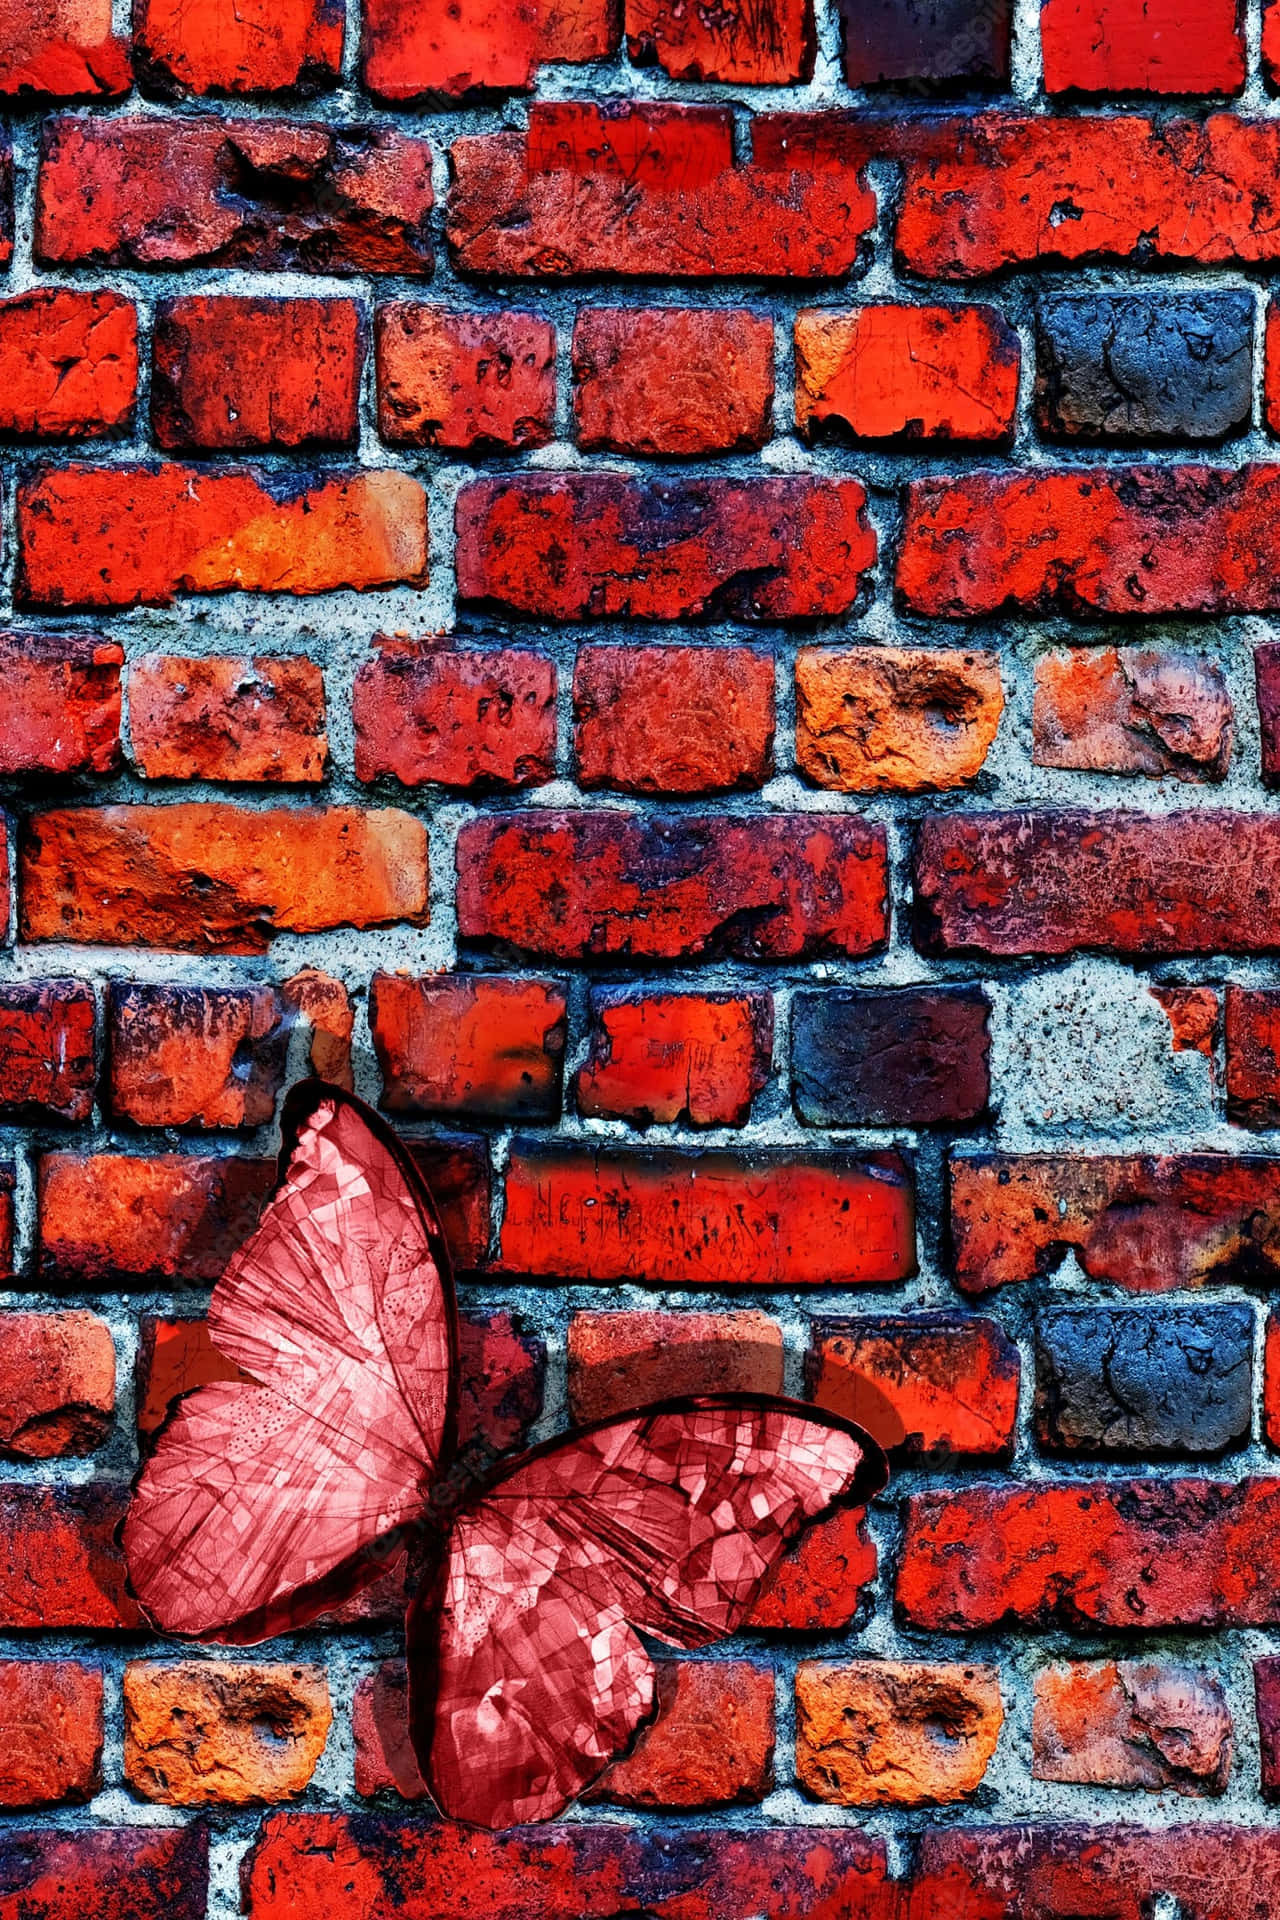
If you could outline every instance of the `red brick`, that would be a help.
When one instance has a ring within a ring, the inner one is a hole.
[[[1260,465],[1231,471],[1184,467],[973,474],[959,479],[927,479],[911,484],[897,579],[899,598],[916,613],[966,619],[1009,609],[1078,615],[1258,612],[1280,605],[1280,552],[1274,532],[1280,507],[1280,466]]]
[[[434,1200],[455,1271],[469,1272],[485,1264],[490,1238],[492,1170],[487,1139],[482,1136],[437,1134],[425,1139],[409,1139],[405,1141]]]
[[[45,1459],[90,1453],[110,1434],[115,1405],[115,1357],[110,1328],[94,1314],[83,1310],[47,1314],[11,1312],[0,1315],[0,1450],[20,1458]]]
[[[111,0],[6,0],[0,12],[0,95],[74,99],[106,98],[127,93],[132,83],[127,43],[113,35]]]
[[[220,1128],[256,1127],[270,1123],[283,1080],[288,1033],[278,992],[267,984],[233,989],[111,983],[109,1027],[109,1099],[114,1116],[140,1126]]]
[[[918,1875],[951,1874],[953,1884],[990,1903],[979,1910],[1004,1920],[1017,1913],[1047,1920],[1050,1913],[1115,1916],[1115,1920],[1143,1920],[1164,1898],[1192,1920],[1230,1920],[1236,1889],[1246,1886],[1258,1920],[1275,1920],[1280,1913],[1280,1848],[1274,1830],[1199,1822],[1170,1830],[1149,1822],[1119,1827],[1039,1825],[925,1832],[917,1858]]]
[[[376,973],[370,987],[369,1025],[383,1080],[382,1104],[389,1112],[481,1116],[494,1119],[555,1119],[558,1115],[567,1018],[564,989],[548,980],[496,976],[446,975],[416,979],[402,974]]]
[[[249,94],[282,92],[313,93],[334,84],[342,62],[344,12],[333,0],[204,0],[193,6],[187,0],[134,0],[134,60],[149,87],[168,94]]]
[[[554,435],[556,391],[554,325],[536,315],[519,311],[461,313],[443,306],[398,302],[380,307],[375,325],[379,433],[390,444],[436,447],[448,451],[528,449],[546,444]]]
[[[675,79],[768,85],[807,81],[812,78],[816,43],[811,0],[773,0],[763,12],[739,0],[718,9],[688,7],[679,0],[626,0],[625,24],[630,58],[639,65],[656,64]]]
[[[895,236],[900,264],[932,278],[966,279],[1017,266],[1041,267],[1097,260],[1126,262],[1261,263],[1275,259],[1280,248],[1280,192],[1277,188],[1280,125],[1219,112],[1202,121],[1155,122],[1141,115],[1031,118],[992,114],[955,122],[907,152],[903,199]]]
[[[136,1630],[142,1622],[136,1604],[128,1593],[123,1555],[116,1535],[127,1508],[129,1489],[125,1483],[104,1481],[48,1487],[29,1482],[0,1486],[0,1627],[9,1630]]]
[[[83,1821],[73,1828],[26,1828],[11,1844],[0,1908],[4,1920],[111,1920],[203,1920],[208,1896],[208,1829],[199,1825],[167,1829],[145,1826],[90,1828]]]
[[[12,1164],[0,1163],[0,1278],[6,1278],[12,1275],[14,1267],[14,1170]]]
[[[42,1275],[85,1288],[122,1279],[211,1284],[220,1276],[229,1258],[252,1229],[272,1180],[270,1161],[167,1155],[145,1158],[114,1154],[84,1155],[68,1152],[43,1155],[38,1168],[40,1259]]]
[[[7,1809],[87,1802],[100,1789],[103,1734],[103,1687],[101,1670],[75,1661],[7,1660],[0,1662],[0,1738],[4,1757],[0,1765],[0,1804]]]
[[[961,1492],[923,1493],[910,1497],[895,1595],[904,1623],[928,1631],[971,1631],[1012,1624],[1036,1628],[1058,1625],[1083,1631],[1268,1625],[1280,1620],[1279,1479],[1261,1478],[1230,1484],[1191,1479],[986,1485]]]
[[[1079,1784],[1173,1790],[1186,1795],[1219,1794],[1225,1789],[1234,1752],[1233,1725],[1221,1684],[1214,1675],[1181,1665],[1106,1661],[1045,1668],[1036,1675],[1032,1730],[1033,1778]]]
[[[770,316],[746,309],[670,307],[644,309],[589,307],[579,313],[573,335],[574,412],[578,442],[585,448],[669,457],[759,448],[771,437],[774,384],[773,322]]]
[[[557,668],[548,655],[519,649],[466,650],[433,638],[422,641],[382,638],[356,674],[353,693],[357,778],[368,782],[389,774],[408,787],[434,783],[462,788],[513,789],[544,784],[555,776]]]
[[[1264,0],[1262,12],[1261,50],[1263,74],[1273,92],[1280,86],[1280,9],[1275,0]]]
[[[213,1346],[205,1319],[172,1320],[146,1314],[140,1325],[136,1386],[136,1417],[139,1434],[145,1442],[158,1432],[175,1400],[203,1385],[247,1380],[249,1376],[227,1359]]]
[[[459,1327],[459,1444],[499,1453],[525,1442],[529,1428],[542,1411],[546,1354],[544,1342],[523,1330],[508,1312],[484,1316],[461,1316]]]
[[[69,980],[0,985],[0,1117],[7,1121],[35,1116],[83,1123],[91,1116],[97,1077],[95,1056],[96,1000],[91,987]]]
[[[959,309],[885,305],[846,311],[819,308],[800,312],[795,321],[797,427],[806,438],[815,439],[843,431],[856,440],[946,440],[999,443],[1012,437],[1018,396],[1020,349],[1018,337],[996,308],[977,306]]]
[[[1261,1781],[1264,1798],[1273,1802],[1280,1798],[1280,1661],[1271,1656],[1254,1661],[1255,1695],[1261,1754]]]
[[[657,1714],[628,1755],[605,1770],[587,1798],[644,1810],[699,1809],[757,1803],[772,1789],[775,1730],[775,1684],[772,1670],[741,1661],[662,1661],[657,1664]]]
[[[841,1414],[867,1429],[885,1447],[908,1459],[944,1463],[948,1457],[1008,1459],[1013,1450],[1018,1408],[1020,1365],[1018,1350],[994,1321],[943,1314],[821,1321],[815,1325],[808,1363],[808,1393],[817,1405]]]
[[[865,492],[858,482],[800,476],[643,482],[605,473],[492,477],[464,487],[456,504],[459,599],[554,621],[612,618],[672,620],[706,617],[770,621],[810,618],[849,611],[876,556],[876,536],[865,518]]]
[[[114,293],[43,289],[0,301],[0,433],[20,437],[80,439],[127,430],[132,423],[138,375],[137,326],[134,306]]]
[[[697,279],[719,276],[836,278],[853,268],[876,219],[875,197],[863,183],[859,161],[820,153],[808,164],[797,163],[784,151],[793,116],[757,116],[753,129],[759,159],[738,164],[733,157],[732,116],[727,108],[624,104],[611,111],[589,102],[536,102],[530,109],[528,134],[501,132],[460,139],[451,148],[456,180],[448,206],[447,235],[457,265],[465,272],[547,278],[605,275]]]
[[[806,1531],[789,1551],[759,1597],[746,1625],[755,1630],[810,1634],[840,1632],[850,1627],[860,1612],[867,1590],[876,1577],[878,1564],[877,1550],[866,1534],[862,1509],[842,1508]]]
[[[1051,92],[1184,94],[1235,93],[1242,88],[1246,72],[1243,22],[1235,0],[1045,0],[1040,22],[1046,91]]]
[[[1280,1160],[1209,1154],[1092,1156],[1064,1154],[954,1156],[950,1168],[950,1211],[957,1283],[973,1294],[1053,1272],[1069,1248],[1089,1278],[1139,1292],[1160,1292],[1230,1281],[1253,1282],[1280,1269]]]
[[[1264,784],[1270,787],[1280,786],[1280,643],[1267,643],[1254,648],[1255,675],[1261,738],[1261,768]]]
[[[129,676],[130,733],[133,757],[145,778],[305,784],[319,782],[324,776],[327,754],[324,684],[319,666],[302,656],[208,656],[192,659],[154,653],[132,663]]]
[[[481,101],[499,93],[529,91],[544,63],[585,63],[607,59],[617,47],[618,31],[613,0],[516,0],[514,7],[495,0],[459,0],[444,13],[421,8],[411,0],[366,0],[364,11],[363,82],[376,97],[390,104],[454,100]]]
[[[22,852],[23,938],[127,946],[145,944],[207,952],[263,953],[275,933],[317,931],[344,925],[425,924],[427,917],[427,845],[424,824],[399,811],[346,808],[250,811],[211,802],[66,810],[34,815]]]
[[[0,732],[0,774],[11,775],[115,772],[120,760],[122,647],[115,642],[90,636],[10,633],[0,635],[0,678],[11,696],[6,702],[4,727]]]
[[[784,1359],[781,1326],[766,1314],[744,1309],[729,1313],[706,1313],[683,1309],[669,1312],[639,1310],[573,1313],[568,1330],[568,1386],[571,1415],[576,1422],[591,1422],[665,1399],[705,1393],[744,1392],[780,1395],[783,1391]]]
[[[1235,738],[1234,712],[1223,674],[1217,664],[1192,654],[1125,647],[1069,651],[1041,656],[1035,665],[1034,760],[1036,765],[1123,774],[1170,775],[1191,783],[1225,778]]]
[[[495,1270],[515,1275],[604,1284],[626,1282],[662,1286],[801,1286],[893,1284],[916,1270],[912,1192],[908,1172],[898,1155],[808,1156],[789,1151],[738,1156],[724,1152],[642,1155],[561,1144],[516,1143],[505,1174],[505,1206]]]
[[[738,647],[588,645],[578,650],[574,678],[575,747],[580,786],[658,795],[713,792],[762,786],[772,772],[775,717],[774,661],[771,654]]]
[[[1125,954],[1269,953],[1280,947],[1280,823],[1273,815],[1198,811],[1151,816],[1134,812],[1006,813],[925,819],[918,835],[915,870],[918,943],[929,952],[1051,955],[1088,947]],[[1241,872],[1251,879],[1247,889],[1238,885]]]
[[[314,968],[305,968],[282,985],[282,995],[308,1033],[307,1059],[311,1073],[353,1092],[352,1036],[354,1027],[354,1009],[350,993],[340,981]]]
[[[1241,1124],[1262,1128],[1280,1126],[1280,994],[1271,989],[1251,989],[1229,983],[1225,997],[1226,1086],[1229,1117]]]
[[[199,296],[161,302],[156,309],[151,407],[154,436],[163,448],[231,449],[354,446],[358,436],[357,412],[364,343],[360,310],[352,301]]]
[[[167,606],[180,594],[239,591],[308,594],[426,581],[427,562],[426,496],[419,482],[400,472],[370,470],[324,479],[310,489],[292,477],[167,465],[159,468],[47,469],[21,484],[18,503],[19,599],[30,607],[126,607],[139,604]]]
[[[409,1735],[406,1663],[401,1659],[385,1660],[374,1672],[362,1675],[355,1685],[350,1713],[355,1752],[355,1789],[358,1795],[369,1796],[393,1789],[406,1799],[423,1799],[428,1791],[420,1773]]]
[[[769,994],[710,995],[624,992],[594,992],[591,1003],[590,1051],[575,1080],[578,1111],[591,1117],[622,1118],[634,1125],[683,1124],[695,1127],[740,1126],[748,1120],[752,1101],[767,1083],[772,1063],[773,1007]]]
[[[759,960],[796,960],[828,954],[859,955],[883,945],[888,929],[885,830],[849,814],[785,814],[679,819],[604,811],[571,813],[536,812],[465,823],[457,847],[459,930],[463,938],[505,942],[538,954],[565,959],[625,956],[669,959],[728,956]]]
[[[44,124],[34,242],[41,265],[107,264],[148,269],[200,265],[311,272],[422,275],[431,273],[431,152],[426,142],[389,128],[373,130],[276,121],[132,115],[106,120],[67,115]]]

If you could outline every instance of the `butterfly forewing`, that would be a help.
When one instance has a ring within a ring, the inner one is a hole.
[[[621,1751],[653,1708],[654,1668],[634,1628],[681,1648],[700,1647],[740,1626],[792,1538],[837,1503],[865,1499],[883,1483],[883,1459],[875,1445],[845,1423],[783,1401],[727,1396],[654,1408],[578,1432],[527,1456],[457,1517],[433,1588],[425,1591],[410,1615],[409,1663],[413,1740],[440,1810],[483,1827],[555,1816]]]

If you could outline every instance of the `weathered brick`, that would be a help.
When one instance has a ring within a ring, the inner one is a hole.
[[[784,621],[848,612],[876,555],[876,537],[865,517],[865,492],[858,482],[807,476],[643,482],[601,472],[480,479],[461,490],[456,507],[458,588],[461,600],[555,621],[626,617],[661,621],[697,618]]]
[[[490,1241],[492,1170],[488,1142],[482,1135],[445,1135],[437,1133],[426,1139],[406,1139],[406,1144],[432,1196],[455,1271],[469,1272],[484,1264]]]
[[[112,0],[6,0],[0,13],[0,95],[68,99],[102,99],[127,93],[132,83],[127,43],[112,33]]]
[[[663,1661],[658,1663],[656,1719],[642,1733],[631,1753],[608,1768],[590,1792],[588,1798],[643,1810],[702,1809],[760,1802],[773,1786],[775,1681],[771,1669],[740,1661]]]
[[[93,1452],[110,1434],[115,1406],[115,1356],[110,1328],[96,1315],[85,1310],[56,1313],[0,1313],[0,1451],[22,1459],[48,1459]]]
[[[495,0],[460,0],[443,13],[423,9],[411,0],[367,0],[364,8],[363,82],[374,95],[390,104],[484,100],[503,93],[529,91],[544,63],[585,63],[607,59],[617,46],[619,25],[612,0],[516,0],[514,7]]]
[[[955,1125],[976,1119],[986,1110],[990,1096],[989,1002],[981,986],[941,986],[880,991],[857,988],[828,988],[800,991],[792,999],[791,1070],[793,1098],[801,1120],[807,1125],[898,1126]]]
[[[375,330],[379,433],[391,444],[435,447],[448,451],[527,449],[543,445],[553,437],[556,393],[555,367],[556,337],[554,325],[534,314],[515,311],[462,313],[440,305],[394,302],[379,308]]]
[[[546,1355],[545,1342],[522,1329],[522,1321],[505,1312],[484,1316],[462,1315],[459,1326],[459,1444],[499,1452],[525,1442],[529,1428],[542,1412]]]
[[[851,86],[864,87],[918,83],[945,90],[1008,83],[1012,32],[1012,0],[988,0],[979,8],[969,0],[839,0],[845,76]]]
[[[0,985],[0,1118],[7,1122],[31,1117],[83,1122],[92,1114],[97,1075],[95,1056],[96,1000],[91,987],[68,979]]]
[[[130,734],[133,757],[145,778],[308,784],[323,779],[327,755],[324,684],[320,668],[304,656],[214,656],[188,658],[153,653],[131,663],[129,675]]]
[[[796,1673],[796,1772],[801,1788],[819,1800],[845,1806],[915,1806],[949,1804],[968,1797],[980,1786],[996,1747],[1003,1720],[999,1675],[994,1667],[864,1661],[858,1662],[806,1661]]]
[[[775,718],[775,680],[772,654],[741,647],[587,645],[577,651],[573,687],[575,743],[579,784],[586,789],[604,788],[655,795],[714,792],[762,786],[771,773]]]
[[[1243,21],[1235,0],[1044,0],[1040,19],[1045,88],[1049,92],[1185,94],[1234,93],[1241,89],[1246,73]]]
[[[1020,348],[1018,336],[997,309],[883,305],[847,311],[819,308],[800,312],[795,323],[797,428],[811,440],[844,433],[856,440],[1006,442],[1013,434],[1019,382]]]
[[[358,1795],[369,1796],[392,1789],[406,1799],[425,1799],[427,1792],[410,1739],[406,1663],[401,1659],[392,1659],[358,1679],[352,1696],[351,1722],[355,1753],[355,1789]]]
[[[208,952],[264,953],[276,931],[309,932],[343,925],[426,924],[428,902],[426,833],[423,823],[395,810],[326,809],[251,811],[209,802],[165,806],[118,806],[39,813],[30,821],[21,856],[23,938],[128,946],[143,944]]]
[[[1280,191],[1277,187],[1280,125],[1219,112],[1203,120],[1155,121],[1141,115],[1037,117],[993,114],[974,117],[909,150],[896,238],[899,259],[909,270],[934,278],[967,279],[1018,266],[1040,267],[1100,260],[1121,262],[1260,263],[1274,259],[1280,246]]]
[[[311,1073],[349,1091],[354,1091],[352,1040],[354,1025],[354,1008],[351,994],[342,982],[314,968],[305,968],[285,982],[281,990],[286,1003],[302,1023],[308,1035],[307,1058]]]
[[[159,302],[155,320],[151,411],[154,436],[163,448],[232,449],[354,446],[358,435],[357,409],[364,344],[360,310],[351,300],[275,299],[232,296],[197,296]]]
[[[0,1486],[0,1625],[5,1630],[137,1630],[142,1618],[127,1589],[125,1562],[116,1534],[127,1508],[129,1489],[125,1483],[103,1481],[48,1487],[29,1482]]]
[[[656,1286],[729,1285],[798,1286],[892,1284],[915,1271],[915,1242],[911,1186],[905,1165],[895,1153],[852,1157],[758,1152],[746,1158],[722,1152],[641,1155],[559,1143],[516,1142],[505,1174],[505,1208],[495,1269],[511,1274],[599,1284],[629,1281]]]
[[[1280,1478],[1249,1479],[1235,1484],[1150,1478],[1126,1481],[986,1485],[963,1491],[910,1496],[895,1596],[902,1621],[929,1632],[982,1630],[1015,1623],[1034,1629],[1054,1625],[1088,1631],[1269,1625],[1280,1619]]]
[[[803,1533],[770,1577],[745,1625],[754,1630],[806,1634],[842,1632],[852,1626],[876,1577],[878,1561],[874,1543],[868,1538],[861,1509],[841,1508]]]
[[[638,65],[657,65],[674,79],[777,86],[812,78],[816,43],[812,0],[771,0],[764,10],[737,0],[716,9],[689,7],[676,0],[626,0],[625,23],[629,56]]]
[[[203,1920],[208,1900],[208,1829],[199,1825],[165,1829],[150,1826],[90,1827],[83,1821],[73,1828],[27,1828],[5,1844],[4,1920],[76,1920],[91,1913],[95,1920]]]
[[[225,988],[133,984],[112,982],[109,1005],[109,1100],[114,1116],[140,1126],[219,1128],[250,1128],[270,1123],[284,1078],[288,1032],[278,991],[267,985]]]
[[[333,0],[205,0],[195,7],[183,0],[133,0],[134,62],[148,87],[165,94],[203,94],[315,93],[335,84],[342,63],[344,12]]]
[[[1052,955],[1088,947],[1125,954],[1268,953],[1280,948],[1280,822],[1265,814],[1198,811],[1151,816],[1133,812],[998,813],[925,819],[918,835],[915,866],[918,942],[925,951]],[[1249,888],[1238,885],[1240,873],[1249,873]]]
[[[917,1858],[918,1876],[949,1876],[948,1882],[989,1901],[996,1920],[1057,1905],[1059,1913],[1114,1914],[1118,1920],[1139,1920],[1165,1898],[1195,1920],[1228,1920],[1236,1888],[1247,1886],[1260,1920],[1273,1920],[1280,1911],[1280,1846],[1272,1830],[1248,1826],[1198,1823],[1163,1829],[1147,1823],[1113,1827],[1050,1824],[925,1833]]]
[[[326,1741],[332,1716],[326,1677],[322,1667],[193,1660],[171,1663],[132,1661],[125,1669],[123,1683],[125,1718],[124,1771],[130,1786],[147,1800],[173,1806],[252,1805],[295,1797],[308,1785]]]
[[[817,785],[846,792],[921,792],[955,787],[977,778],[995,739],[1004,705],[999,656],[992,652],[842,646],[803,648],[796,658],[796,759],[802,773]]]
[[[578,441],[584,448],[612,450],[646,456],[677,457],[759,448],[771,437],[774,384],[773,322],[770,316],[744,308],[628,308],[586,307],[578,314],[573,337],[574,414]]]
[[[1011,1455],[1017,1419],[1020,1372],[1019,1351],[993,1320],[941,1313],[819,1321],[814,1326],[807,1368],[808,1393],[812,1401],[865,1427],[888,1449],[909,1460],[942,1464],[953,1458],[998,1459]]]
[[[1257,646],[1254,651],[1255,676],[1261,738],[1261,767],[1263,782],[1270,787],[1280,786],[1280,643],[1272,642]]]
[[[1254,300],[1251,293],[1215,292],[1171,297],[1067,295],[1042,300],[1037,311],[1036,417],[1040,431],[1052,439],[1152,443],[1218,441],[1249,426],[1252,415]]]
[[[774,147],[770,115],[757,116],[753,130],[761,160],[735,162],[728,108],[623,104],[611,109],[587,102],[545,101],[531,106],[527,134],[500,132],[456,140],[451,150],[456,180],[449,201],[446,232],[456,263],[466,273],[554,278],[607,275],[697,279],[719,276],[808,279],[836,278],[853,268],[876,217],[874,194],[863,183],[859,163],[819,154],[812,164],[798,165]]]
[[[305,123],[132,115],[101,119],[68,115],[46,122],[42,132],[35,243],[40,264],[50,266],[98,263],[145,269],[203,265],[307,272],[430,275],[431,152],[426,142],[389,128],[330,127]]]
[[[389,774],[408,787],[432,783],[463,788],[511,789],[545,784],[555,776],[557,668],[548,655],[516,648],[467,650],[430,637],[422,642],[383,637],[356,673],[353,694],[357,778],[368,782]]]
[[[37,1167],[41,1271],[48,1279],[85,1288],[126,1279],[211,1284],[219,1277],[231,1254],[252,1229],[271,1183],[271,1163],[261,1160],[164,1155],[145,1158],[115,1154],[84,1155],[70,1152],[43,1155]]]
[[[767,1083],[772,1061],[773,1005],[769,994],[710,995],[608,990],[592,993],[589,1053],[575,1080],[577,1106],[585,1116],[624,1119],[633,1125],[680,1124],[698,1127],[745,1124],[754,1098]]]
[[[123,650],[118,643],[92,636],[0,633],[0,677],[8,692],[0,738],[0,775],[110,773],[118,767]]]
[[[775,960],[873,952],[887,938],[886,847],[883,829],[851,815],[805,814],[677,819],[603,811],[514,815],[465,823],[457,842],[459,931],[464,939],[495,941],[560,959],[624,956],[671,959],[726,955],[744,959]]]
[[[1145,1459],[1163,1456],[1211,1456],[1248,1442],[1252,1426],[1254,1317],[1250,1306],[1227,1304],[1195,1307],[1048,1309],[1036,1323],[1036,1376],[1035,1427],[1038,1446],[1049,1452]]]
[[[1161,1007],[1170,1023],[1173,1052],[1198,1051],[1211,1061],[1215,1060],[1221,1009],[1219,995],[1216,989],[1203,987],[1152,987],[1152,996]]]
[[[1032,1777],[1074,1784],[1173,1791],[1192,1796],[1221,1793],[1226,1787],[1234,1752],[1233,1725],[1221,1683],[1213,1674],[1182,1665],[1132,1661],[1060,1664],[1036,1674],[1032,1731]]]
[[[69,1660],[0,1660],[0,1742],[4,1751],[0,1766],[0,1807],[26,1808],[90,1800],[102,1785],[103,1686],[101,1669]]]
[[[1280,993],[1266,988],[1253,989],[1229,983],[1225,996],[1225,1043],[1228,1116],[1239,1124],[1262,1128],[1280,1126]]]
[[[403,472],[371,470],[322,478],[312,487],[294,477],[239,471],[218,472],[171,464],[156,468],[46,469],[21,484],[18,503],[19,599],[25,606],[59,608],[170,605],[178,594],[239,591],[308,594],[426,581],[427,562],[427,500],[421,485]]]
[[[1264,1797],[1273,1802],[1280,1798],[1280,1658],[1265,1657],[1254,1662],[1255,1696],[1261,1754],[1261,1783]]]
[[[1188,653],[1128,647],[1068,651],[1043,655],[1036,661],[1032,759],[1038,765],[1089,771],[1173,777],[1193,783],[1222,780],[1227,772],[1235,739],[1234,711],[1223,673],[1215,662]]]
[[[950,1166],[950,1211],[957,1283],[966,1291],[978,1292],[1052,1272],[1069,1248],[1089,1278],[1139,1292],[1163,1292],[1209,1283],[1269,1283],[1280,1262],[1280,1160],[1210,1154],[1097,1156],[1061,1154],[955,1156]]]
[[[369,1025],[383,1080],[382,1106],[394,1113],[479,1116],[494,1119],[555,1119],[559,1114],[567,1016],[564,988],[549,980],[499,976],[449,975],[421,978],[378,972],[370,987]]]
[[[138,376],[137,325],[134,305],[111,291],[87,292],[67,289],[41,289],[0,301],[0,435],[39,439],[80,439],[124,432],[132,423]]]
[[[0,1162],[0,1278],[7,1278],[12,1275],[14,1267],[14,1171],[12,1163]]]
[[[738,1392],[782,1394],[784,1361],[781,1327],[769,1315],[745,1309],[729,1313],[705,1313],[683,1309],[670,1312],[640,1310],[574,1313],[569,1323],[567,1354],[569,1402],[573,1420],[588,1423],[668,1398],[709,1393]]]

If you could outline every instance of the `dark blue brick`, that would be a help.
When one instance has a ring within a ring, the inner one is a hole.
[[[1216,1455],[1247,1441],[1251,1429],[1254,1320],[1248,1305],[1056,1308],[1045,1312],[1037,1324],[1035,1422],[1037,1442],[1044,1451],[1132,1458]]]
[[[839,0],[843,31],[845,69],[848,82],[855,87],[912,86],[933,92],[1007,85],[1009,79],[1012,7],[1011,0]]]
[[[1036,411],[1041,432],[1052,439],[1134,442],[1216,442],[1248,426],[1251,418],[1254,303],[1250,293],[1207,292],[1193,295],[1063,297],[1043,300],[1038,313]]]
[[[989,1099],[989,1001],[979,986],[878,991],[840,988],[798,992],[793,1001],[791,1055],[793,1097],[800,1119],[808,1125],[917,1126],[964,1123],[984,1113]]]

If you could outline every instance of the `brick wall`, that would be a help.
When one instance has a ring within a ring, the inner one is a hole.
[[[363,0],[59,0],[0,0],[4,628],[0,640],[0,1264],[11,1274],[0,1324],[0,1920],[450,1920],[1280,1920],[1280,1319],[1268,1306],[1280,1272],[1280,373],[1280,0],[673,0]],[[906,1433],[883,1499],[814,1533],[730,1647],[665,1666],[655,1728],[562,1828],[490,1838],[434,1824],[404,1736],[400,1566],[317,1630],[226,1658],[147,1636],[127,1590],[115,1533],[136,1465],[174,1392],[228,1372],[202,1334],[207,1291],[265,1192],[281,1089],[310,1068],[359,1088],[402,1126],[440,1200],[463,1284],[466,1435],[493,1453],[655,1394],[704,1386],[791,1390],[854,1415],[889,1402]]]

